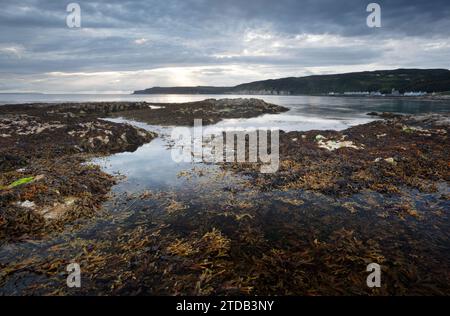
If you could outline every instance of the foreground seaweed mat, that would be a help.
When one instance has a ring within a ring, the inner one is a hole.
[[[332,198],[320,193],[301,191],[275,191],[262,193],[251,189],[246,181],[238,180],[229,187],[222,187],[216,175],[205,175],[210,188],[176,192],[155,192],[145,191],[134,195],[121,194],[104,206],[110,211],[95,221],[88,222],[76,233],[68,232],[53,238],[10,244],[0,250],[1,277],[1,294],[133,294],[245,295],[268,294],[277,295],[368,294],[449,294],[448,264],[448,202],[436,194],[421,194],[415,191],[404,191],[404,200],[372,192],[359,193],[345,198]],[[382,288],[370,290],[366,285],[366,266],[373,261],[382,265]],[[66,264],[78,262],[82,270],[82,285],[80,289],[69,289],[66,285]],[[413,207],[420,217],[407,214],[396,216],[404,203]]]
[[[449,155],[447,116],[423,117],[394,117],[338,132],[324,131],[280,133],[280,171],[266,176],[256,172],[258,166],[250,165],[207,166],[198,164],[179,173],[179,179],[184,185],[173,190],[159,190],[151,187],[127,192],[120,185],[113,188],[114,195],[102,204],[102,212],[96,212],[93,219],[82,217],[63,229],[36,236],[21,236],[21,242],[5,242],[0,249],[0,294],[85,295],[89,294],[108,295],[337,295],[359,294],[380,295],[450,295]],[[38,184],[35,173],[11,176],[1,183],[4,187],[20,184],[10,190]],[[81,288],[68,288],[66,266],[73,261],[81,266]],[[368,263],[379,263],[382,269],[381,288],[367,288]],[[88,164],[82,167],[99,176],[101,171]]]

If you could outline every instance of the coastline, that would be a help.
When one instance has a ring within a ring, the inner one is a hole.
[[[181,174],[180,178],[204,179],[198,193],[186,192],[138,192],[112,197],[108,194],[116,179],[86,161],[93,157],[105,156],[115,152],[132,151],[156,138],[156,134],[125,124],[112,123],[98,118],[121,117],[156,124],[191,126],[191,121],[199,112],[207,125],[225,118],[253,117],[266,113],[281,113],[287,109],[258,101],[210,101],[183,104],[137,103],[118,102],[23,106],[13,105],[1,108],[2,206],[1,229],[4,247],[22,250],[20,258],[0,252],[0,293],[5,294],[95,294],[212,295],[300,295],[367,294],[371,295],[404,294],[441,294],[449,291],[444,262],[448,255],[441,251],[447,241],[449,194],[448,135],[450,131],[448,114],[408,115],[374,113],[380,120],[339,131],[280,132],[280,171],[274,174],[261,175],[257,164],[224,164],[220,166],[223,173],[213,173],[199,166]],[[74,248],[87,276],[86,287],[70,293],[63,283],[56,283],[58,274],[73,257]],[[360,274],[368,260],[381,262],[388,267],[385,286],[378,289],[366,288]],[[33,287],[18,290],[12,285],[23,276],[30,279]],[[44,253],[37,259],[28,250],[29,242]],[[59,236],[79,236],[55,243]],[[41,280],[33,274],[42,272],[50,277]],[[428,237],[428,225],[433,227],[433,238]],[[26,263],[31,273],[21,273]],[[414,244],[414,252],[408,251],[408,244]],[[101,225],[91,232],[90,225]],[[48,272],[48,265],[57,267]],[[432,279],[434,288],[427,286]],[[224,176],[235,180],[224,181]],[[225,105],[231,110],[222,111]]]
[[[105,201],[109,190],[116,181],[113,177],[102,172],[98,166],[85,163],[93,158],[105,156],[120,152],[132,152],[144,144],[152,141],[158,134],[125,124],[115,123],[103,120],[108,117],[126,117],[132,119],[137,118],[151,124],[192,125],[195,117],[202,117],[205,125],[215,123],[224,118],[251,117],[266,113],[280,113],[288,109],[273,105],[254,99],[239,99],[237,100],[214,100],[177,104],[160,104],[141,102],[120,102],[45,104],[23,104],[5,105],[0,110],[0,166],[1,174],[0,183],[1,197],[0,240],[12,240],[63,228],[65,224],[72,222],[82,216],[87,217],[94,216],[101,203]]]
[[[186,93],[166,92],[163,94],[172,95],[217,95],[250,96],[258,97],[259,96],[284,96],[288,97],[291,96],[295,97],[300,96],[330,97],[353,98],[383,99],[408,100],[435,100],[446,101],[450,100],[450,95],[448,94],[442,95],[438,94],[434,95],[431,94],[422,96],[408,96],[398,95],[400,96],[388,95],[379,96],[373,95],[355,95],[333,94],[334,95],[326,94],[294,94],[258,93],[239,93],[235,92],[213,93]],[[157,95],[160,93],[132,93],[130,95]]]

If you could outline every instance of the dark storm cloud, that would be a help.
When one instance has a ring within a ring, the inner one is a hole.
[[[412,66],[417,60],[417,67],[448,67],[443,59],[449,56],[450,0],[421,1],[401,0],[367,1],[333,0],[220,0],[140,1],[136,0],[86,1],[52,1],[27,0],[23,1],[0,1],[0,74],[43,74],[48,72],[121,71],[187,66],[205,66],[218,67],[229,64],[253,65],[257,66],[314,67],[372,64],[395,65],[399,48],[395,41],[410,40],[417,44],[415,55],[410,54],[404,63]],[[71,2],[79,3],[82,10],[82,29],[68,29],[65,23],[66,15],[66,5]],[[378,2],[382,9],[382,29],[373,29],[366,27],[366,7],[369,2]],[[305,34],[322,35],[319,39],[297,36]],[[332,39],[340,42],[328,43]]]
[[[337,32],[344,34],[368,33],[364,23],[366,15],[365,8],[372,1],[350,0],[276,0],[191,0],[145,1],[135,0],[123,1],[115,0],[99,1],[72,1],[79,3],[86,15],[84,22],[86,27],[154,26],[182,32],[198,29],[202,29],[203,23],[233,26],[237,25],[258,23],[262,21],[272,23],[277,29],[289,32]],[[415,0],[381,0],[372,2],[378,2],[383,9],[383,16],[386,28],[391,32],[397,32],[407,34],[424,34],[430,32],[446,32],[446,29],[434,28],[438,21],[449,23],[450,2],[446,0],[423,1]],[[39,28],[48,27],[60,27],[65,21],[64,8],[71,1],[51,1],[27,0],[3,4],[0,14],[0,25],[20,27],[34,26]],[[176,29],[181,26],[188,28]]]

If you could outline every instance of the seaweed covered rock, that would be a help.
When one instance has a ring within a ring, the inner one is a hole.
[[[98,167],[84,164],[91,157],[126,151],[133,151],[143,144],[152,141],[156,134],[124,124],[113,123],[93,117],[79,116],[62,116],[56,113],[51,113],[33,108],[29,109],[30,113],[8,113],[8,108],[1,109],[0,115],[0,240],[13,239],[28,235],[34,235],[64,227],[65,224],[83,215],[92,216],[106,197],[110,188],[115,182],[114,178],[102,172]]]
[[[276,174],[261,174],[256,164],[235,164],[227,166],[252,176],[254,183],[263,190],[280,189],[302,189],[318,191],[331,195],[349,195],[368,189],[383,193],[398,193],[402,187],[416,188],[424,192],[434,192],[440,182],[450,182],[450,167],[448,160],[450,153],[450,143],[448,137],[450,130],[449,116],[440,114],[417,116],[395,115],[386,120],[378,120],[367,124],[355,126],[343,131],[316,131],[280,133],[280,168]]]

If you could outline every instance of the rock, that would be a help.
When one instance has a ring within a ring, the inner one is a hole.
[[[50,220],[56,219],[60,217],[65,213],[71,208],[73,207],[77,200],[77,198],[73,197],[66,197],[64,203],[54,203],[52,207],[48,207],[38,211],[45,219]]]
[[[395,160],[393,159],[395,158],[390,157],[388,158],[384,158],[386,159],[380,158],[376,158],[374,161],[375,163],[383,161],[383,160],[388,163],[395,165],[397,164]]]
[[[326,140],[326,138],[325,137],[321,135],[317,135],[315,138],[319,147],[322,148],[326,149],[330,151],[333,151],[337,149],[344,148],[363,149],[363,146],[357,146],[351,141],[345,141],[345,136],[342,137],[341,140]]]
[[[390,157],[389,158],[385,158],[384,160],[389,163],[392,164],[396,164],[396,160],[395,162],[394,158]]]
[[[21,202],[17,202],[16,205],[20,207],[31,209],[34,209],[36,206],[34,202],[28,200]]]

